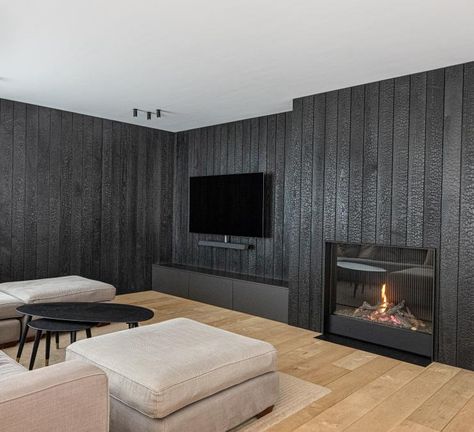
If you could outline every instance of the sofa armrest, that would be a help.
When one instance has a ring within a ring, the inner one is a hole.
[[[30,430],[41,432],[107,432],[109,428],[109,401],[107,376],[98,368],[85,362],[71,361],[27,372],[25,372],[0,380],[0,431],[5,432],[22,432]]]

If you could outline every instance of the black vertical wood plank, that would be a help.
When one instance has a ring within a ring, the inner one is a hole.
[[[268,117],[260,117],[258,123],[259,123],[258,130],[258,172],[266,172],[267,162],[267,156],[266,152],[267,146],[268,122]],[[264,238],[256,238],[256,275],[264,277],[265,273],[265,242]]]
[[[440,238],[441,210],[441,202],[443,155],[443,121],[444,99],[444,69],[440,69],[427,74],[427,96],[426,119],[426,145],[425,162],[424,215],[424,245],[427,247],[439,248]]]
[[[379,83],[365,85],[365,110],[363,122],[364,126],[363,161],[363,179],[362,183],[363,187],[362,204],[362,219],[361,240],[365,243],[375,243],[377,230],[377,209],[378,205],[377,183],[379,170],[378,169],[378,148],[379,126],[379,105],[380,101],[379,96]],[[388,208],[388,215],[390,215],[390,208]],[[351,158],[351,167],[353,162]],[[354,124],[354,128],[358,127]]]
[[[370,190],[373,183],[367,180],[371,179],[376,172],[374,164],[370,167],[371,171],[368,171],[368,176],[364,175],[366,166],[367,155],[364,152],[364,98],[365,86],[352,87],[351,102],[351,113],[350,148],[349,199],[349,203],[348,212],[349,216],[348,229],[348,240],[351,242],[360,242],[362,238],[362,208],[366,211],[366,206],[363,206],[363,197],[370,196]],[[364,217],[364,226],[367,220]]]
[[[380,83],[379,110],[378,158],[377,169],[377,208],[376,212],[377,222],[376,242],[382,244],[390,244],[391,238],[391,218],[392,196],[392,174],[393,128],[394,92],[394,80],[385,80]]]
[[[13,142],[14,106],[11,101],[0,100],[0,203],[0,282],[8,281],[12,279],[12,241],[11,237],[12,223],[11,217],[12,207]]]
[[[72,150],[72,195],[71,218],[71,242],[70,246],[71,254],[71,274],[81,274],[81,261],[82,255],[81,251],[82,219],[83,181],[83,126],[84,116],[77,114],[73,114]]]
[[[350,151],[350,123],[351,93],[350,89],[338,90],[338,119],[337,142],[337,184],[336,207],[336,240],[347,241],[348,231],[348,223],[349,177],[350,163],[349,159]]]
[[[394,126],[393,149],[393,167],[392,198],[392,233],[391,240],[392,244],[400,246],[406,245],[407,233],[407,198],[408,176],[408,142],[409,120],[410,80],[408,76],[395,79],[394,102]]]
[[[175,141],[174,134],[164,132],[159,135],[161,138],[158,144],[162,150],[161,155],[160,169],[161,175],[161,191],[160,189],[161,198],[157,203],[161,216],[160,239],[160,255],[165,262],[170,262],[172,254],[172,231],[169,227],[173,227],[174,223],[172,210],[173,208],[173,165],[175,146]]]
[[[441,233],[440,262],[439,313],[438,321],[439,361],[450,364],[456,364],[457,340],[457,310],[458,294],[457,290],[458,274],[459,242],[459,223],[461,154],[462,105],[463,83],[463,66],[454,66],[446,69],[445,74],[444,136],[443,155],[442,204]]]
[[[274,244],[275,218],[275,199],[276,175],[275,171],[276,143],[276,115],[267,116],[267,144],[265,152],[266,154],[266,167],[265,172],[266,180],[265,195],[266,211],[264,215],[265,236],[264,243],[265,258],[264,259],[264,276],[267,278],[274,278]]]
[[[336,216],[336,192],[337,170],[337,140],[338,102],[337,91],[326,93],[326,139],[325,154],[324,207],[324,229],[323,240],[334,240],[335,236]]]
[[[89,116],[83,116],[83,141],[82,164],[82,197],[81,214],[80,218],[81,222],[81,247],[80,274],[85,277],[92,278],[92,215],[92,178],[93,174],[92,159],[93,135],[93,118]]]
[[[120,291],[129,289],[129,277],[130,273],[129,268],[130,245],[129,218],[128,212],[129,208],[127,205],[128,197],[127,189],[130,189],[129,181],[130,175],[129,171],[130,167],[129,159],[132,157],[130,125],[121,124],[120,144],[121,148],[121,155],[120,162],[121,176],[119,208],[118,216],[119,226],[119,245],[121,246],[118,257],[118,278],[117,283]]]
[[[37,163],[37,226],[36,249],[36,277],[43,278],[48,276],[49,248],[49,172],[50,168],[49,161],[50,142],[51,110],[47,108],[40,107],[38,114],[39,129],[38,136]]]
[[[102,145],[102,165],[101,170],[102,174],[101,179],[101,191],[102,195],[101,200],[101,237],[100,241],[101,263],[101,279],[108,282],[113,281],[113,274],[112,272],[113,264],[111,255],[112,243],[113,221],[112,216],[113,172],[114,168],[113,161],[113,123],[109,120],[103,120]]]
[[[312,186],[313,174],[313,152],[314,106],[314,100],[313,96],[303,98],[302,116],[301,157],[300,193],[299,245],[298,314],[298,325],[305,328],[309,327],[310,298],[311,292],[310,293],[311,255],[312,201],[313,184]]]
[[[310,285],[312,288],[312,297],[310,323],[310,328],[319,332],[322,327],[322,303],[324,263],[323,224],[324,183],[326,126],[326,95],[322,94],[314,97],[313,140],[313,171],[312,185],[313,189],[312,204],[311,247],[311,263]]]
[[[161,227],[161,219],[163,214],[162,202],[162,196],[165,192],[165,187],[162,186],[163,175],[161,151],[163,149],[160,131],[152,131],[147,146],[147,176],[148,226],[150,246],[152,249],[152,263],[168,262],[172,262],[172,248],[163,248],[162,254]],[[168,199],[163,205],[168,207],[167,211],[173,216],[174,211],[173,194],[175,188],[173,170],[175,160],[170,160],[168,168],[166,171],[171,177],[167,179],[169,183],[166,191],[168,195]],[[172,243],[176,224],[172,221],[167,227],[167,231],[170,235],[169,242]]]
[[[273,233],[273,250],[274,272],[274,278],[278,280],[283,279],[283,273],[284,259],[283,255],[284,243],[284,212],[285,192],[284,188],[285,174],[285,149],[286,127],[286,115],[283,113],[276,116],[275,158],[274,183],[274,213],[273,222],[274,226]]]
[[[135,198],[136,202],[136,222],[135,267],[136,271],[135,284],[137,290],[142,290],[146,289],[147,267],[151,266],[151,260],[148,260],[147,254],[146,231],[146,207],[147,203],[146,188],[146,177],[147,172],[146,168],[147,152],[147,134],[148,130],[145,128],[138,128],[137,133],[137,165],[136,170],[137,182],[137,186]]]
[[[144,144],[145,160],[143,165],[138,168],[144,170],[144,188],[143,195],[145,200],[143,220],[144,252],[143,260],[144,266],[144,285],[143,290],[148,290],[152,288],[152,264],[155,262],[154,257],[156,253],[154,241],[154,232],[159,228],[154,225],[153,214],[155,202],[154,197],[153,182],[154,178],[153,173],[153,166],[155,154],[152,147],[155,131],[147,127],[145,134],[145,140]],[[172,232],[172,220],[167,227],[167,232]],[[172,207],[172,202],[167,202],[166,205],[168,208]],[[169,165],[166,170],[169,171]],[[162,170],[160,170],[160,175],[162,174]],[[172,191],[172,184],[170,186]],[[169,257],[167,261],[169,262]]]
[[[137,221],[137,171],[138,149],[138,127],[134,126],[128,126],[129,140],[129,149],[127,161],[127,183],[126,206],[127,217],[126,234],[126,248],[125,256],[127,257],[128,275],[127,274],[128,282],[124,289],[132,291],[137,291],[136,278],[135,258],[134,255],[136,250],[137,234],[136,219]]]
[[[425,144],[426,114],[426,73],[421,73],[410,76],[410,95],[409,144],[408,187],[407,222],[407,243],[409,246],[420,247],[423,245],[423,228],[424,208],[423,204],[424,192],[424,176]]]
[[[12,240],[11,276],[13,280],[22,280],[24,275],[24,240],[25,204],[25,181],[26,159],[26,105],[22,103],[14,102],[13,127],[13,164],[12,183],[12,224],[11,228]],[[1,154],[4,155],[3,143],[1,143]],[[4,171],[3,164],[1,170],[4,175],[9,171]],[[2,207],[5,202],[2,190]],[[7,162],[9,158],[6,158],[3,163]],[[2,176],[2,185],[5,184]],[[3,123],[0,127],[3,131]]]
[[[473,335],[474,323],[474,265],[474,141],[474,62],[464,65],[463,123],[462,127],[461,186],[460,209],[460,228],[459,261],[458,302],[457,355],[457,366],[472,369],[474,365],[474,339]]]
[[[122,174],[123,176],[122,167],[122,125],[117,122],[112,122],[112,142],[111,151],[112,175],[111,218],[111,246],[109,259],[111,263],[110,273],[111,279],[119,289],[120,267],[119,258],[120,254],[121,244],[120,230],[122,214],[121,215],[122,208],[121,204],[122,200]]]
[[[288,175],[286,179],[285,189],[287,192],[287,200],[285,203],[285,220],[288,226],[289,256],[289,266],[288,270],[289,288],[289,325],[299,325],[299,257],[300,250],[299,243],[301,208],[301,179],[303,128],[303,99],[295,99],[293,105],[291,143],[287,157],[288,163]]]
[[[60,233],[61,207],[61,169],[62,165],[61,154],[61,112],[57,110],[51,110],[51,123],[50,138],[49,161],[49,240],[49,244],[48,248],[49,252],[48,272],[48,276],[58,276],[60,273]]]
[[[185,184],[188,180],[188,159],[187,136],[183,133],[177,136],[174,176],[174,197],[173,202],[174,210],[174,214],[177,219],[174,226],[174,243],[173,254],[174,258],[177,263],[184,264],[186,259],[186,243],[188,228],[186,224],[187,218],[186,214],[188,197],[187,197]]]
[[[25,184],[26,188],[25,203],[25,236],[24,259],[25,266],[24,269],[24,280],[32,279],[36,278],[37,270],[36,266],[37,264],[36,242],[37,232],[37,174],[38,128],[38,107],[31,105],[27,105],[26,153],[26,159]]]
[[[60,221],[60,247],[59,251],[60,265],[60,275],[71,275],[71,256],[70,254],[71,240],[72,192],[72,132],[73,128],[72,113],[61,112],[61,170],[60,193],[61,204]]]
[[[102,154],[103,132],[103,121],[98,118],[94,118],[93,124],[92,161],[92,175],[91,190],[92,194],[91,198],[92,206],[92,233],[91,276],[95,279],[99,279],[101,272],[101,244],[102,208]]]
[[[290,196],[287,192],[287,188],[288,180],[292,174],[289,171],[289,166],[290,156],[292,153],[291,145],[292,135],[292,118],[293,120],[292,112],[285,113],[285,126],[284,163],[285,167],[283,188],[284,190],[283,227],[284,232],[283,235],[283,255],[282,280],[288,280],[289,276],[289,265],[290,243],[290,237],[289,239],[290,231],[288,225],[288,221],[289,211],[287,211],[287,204],[290,200]]]

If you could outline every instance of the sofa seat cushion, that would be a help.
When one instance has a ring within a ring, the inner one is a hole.
[[[77,276],[66,276],[62,277],[50,278],[13,282],[9,282],[0,284],[0,292],[7,294],[16,298],[27,304],[37,303],[58,302],[64,301],[68,302],[79,301],[99,302],[112,300],[115,295],[115,287],[106,283]]]
[[[0,351],[0,381],[5,378],[22,373],[28,371],[24,367],[15,361],[7,355],[4,352]]]
[[[162,418],[192,403],[253,378],[276,370],[276,349],[268,343],[235,334],[187,319],[179,318],[157,324],[100,336],[74,343],[67,348],[66,360],[75,359],[89,361],[103,369],[108,374],[110,392],[113,397],[151,418]]]
[[[21,317],[22,315],[17,312],[16,308],[24,304],[22,301],[15,297],[13,297],[5,293],[0,292],[0,320]]]

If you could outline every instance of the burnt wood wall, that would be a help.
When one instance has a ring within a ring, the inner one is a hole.
[[[286,149],[290,148],[289,143],[291,136],[291,113],[283,113],[178,133],[175,155],[173,250],[173,263],[203,267],[249,275],[254,275],[269,279],[288,280],[288,252],[285,239],[286,232],[285,215],[285,184],[288,180],[286,174]],[[242,251],[220,249],[198,246],[198,241],[202,239],[223,241],[223,236],[217,236],[189,233],[188,224],[188,192],[190,176],[242,173],[247,172],[266,172],[267,195],[266,228],[268,232],[267,238],[232,238],[232,242],[241,242],[253,245],[253,249]]]
[[[470,63],[296,99],[293,112],[178,133],[175,157],[173,249],[173,262],[288,280],[290,287],[290,319],[292,324],[321,331],[321,309],[323,286],[323,248],[326,240],[434,247],[438,252],[436,355],[441,362],[474,369],[474,63]],[[188,234],[188,176],[265,170],[273,175],[272,212],[267,220],[271,225],[271,238],[240,240],[257,245],[255,251],[241,252],[197,247],[197,241],[211,236]]]
[[[112,121],[0,99],[0,278],[1,282],[76,274],[113,283],[120,293],[148,289],[151,285],[151,263],[171,253],[171,234],[163,227],[171,224],[172,195],[168,192],[172,186],[172,169],[174,134]]]
[[[325,240],[376,243],[391,245],[435,247],[438,253],[437,324],[437,352],[439,361],[474,369],[474,73],[474,63],[437,70],[302,98],[294,100],[291,159],[292,175],[288,193],[295,198],[289,221],[289,249],[290,311],[292,323],[315,329],[321,329],[321,308],[323,248]]]

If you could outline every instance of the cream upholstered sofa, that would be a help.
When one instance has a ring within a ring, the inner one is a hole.
[[[277,400],[279,391],[279,377],[276,371],[276,350],[271,344],[225,331],[184,318],[179,318],[160,323],[100,336],[74,343],[67,348],[66,360],[86,361],[101,368],[108,375],[111,409],[110,432],[219,432],[231,429],[249,419],[269,412]]]
[[[27,431],[44,432],[107,432],[109,428],[109,404],[107,376],[98,368],[90,364],[78,361],[63,363],[31,371],[27,370],[0,351],[0,432],[23,432]]]
[[[95,302],[110,301],[115,297],[116,290],[114,286],[106,283],[77,276],[66,276],[15,282],[0,283],[0,346],[12,342],[18,341],[22,326],[21,321],[22,315],[16,312],[16,308],[24,304],[39,303],[85,301]]]

